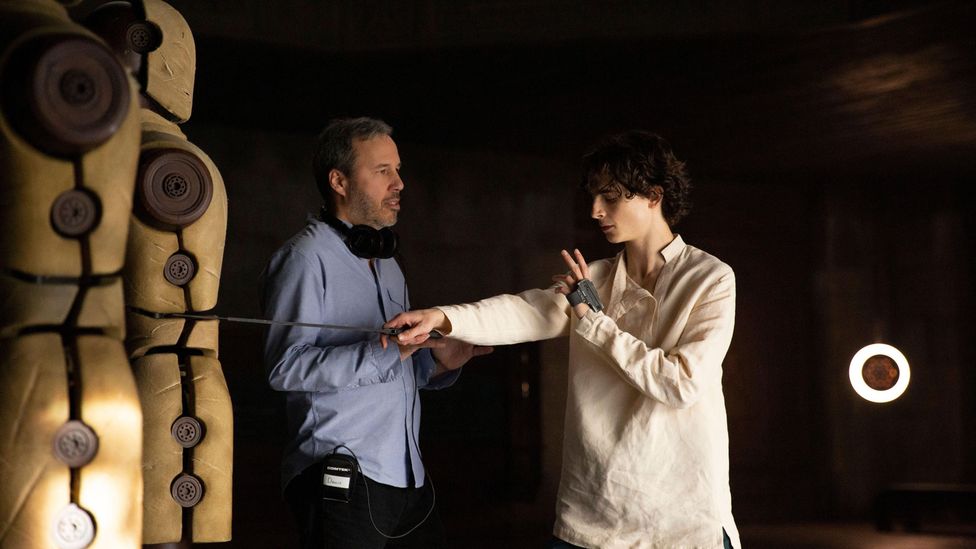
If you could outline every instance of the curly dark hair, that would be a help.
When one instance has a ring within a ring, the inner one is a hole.
[[[691,208],[690,193],[692,186],[684,163],[676,158],[669,143],[659,135],[641,130],[633,130],[606,137],[582,158],[583,170],[582,189],[593,195],[604,193],[620,195],[621,187],[626,190],[626,198],[630,199],[637,195],[653,198],[662,196],[662,213],[669,226],[674,226],[689,213]]]

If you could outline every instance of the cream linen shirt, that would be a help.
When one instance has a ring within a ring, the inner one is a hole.
[[[730,343],[734,324],[735,292],[734,273],[728,265],[676,237],[661,253],[665,261],[652,294],[628,277],[623,254],[590,264],[590,276],[606,308],[577,319],[566,298],[550,289],[534,289],[515,295],[501,295],[470,304],[440,307],[452,324],[452,337],[480,345],[503,345],[569,335],[568,389],[561,477],[557,500],[554,534],[565,541],[586,547],[721,548],[723,526],[737,549],[741,547],[731,510],[727,422],[722,386],[722,363]]]

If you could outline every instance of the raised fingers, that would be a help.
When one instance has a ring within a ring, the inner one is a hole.
[[[583,278],[589,278],[588,266],[582,254],[578,249],[574,249],[574,254],[576,261],[580,267],[581,273]]]
[[[584,277],[580,268],[580,267],[569,253],[565,249],[561,251],[561,255],[575,278],[574,282],[578,282],[580,280]]]

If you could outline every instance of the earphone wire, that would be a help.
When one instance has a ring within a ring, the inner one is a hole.
[[[426,474],[427,480],[431,484],[432,500],[431,505],[423,519],[403,534],[397,535],[389,535],[379,529],[375,522],[372,512],[367,478],[363,473],[359,460],[354,451],[344,444],[339,444],[333,450],[333,454],[336,454],[339,448],[345,448],[356,460],[357,469],[363,479],[363,483],[366,489],[367,504],[367,508],[371,523],[373,527],[379,534],[388,539],[399,539],[407,536],[424,524],[432,513],[436,504],[436,491],[432,479],[428,473]]]
[[[378,528],[372,513],[368,482],[367,478],[363,473],[358,457],[352,449],[342,443],[333,448],[333,454],[337,453],[339,448],[345,448],[356,461],[356,466],[366,489],[367,509],[372,526],[380,535],[388,539],[399,539],[407,536],[424,524],[430,517],[436,505],[436,488],[429,472],[425,470],[426,481],[430,483],[432,499],[430,507],[424,517],[414,526],[402,534],[398,535],[389,535]],[[395,254],[394,259],[400,268],[403,279],[403,300],[407,301],[407,286],[405,273],[399,254]],[[414,383],[414,402],[411,408],[411,420],[413,420],[418,396],[418,389]],[[413,429],[410,429],[412,438],[419,454],[421,451]],[[331,215],[323,205],[320,214],[323,220],[328,223],[325,217]]]

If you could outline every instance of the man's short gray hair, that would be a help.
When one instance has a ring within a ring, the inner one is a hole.
[[[392,127],[384,121],[367,117],[343,118],[331,120],[318,136],[313,157],[313,169],[318,188],[328,210],[334,213],[334,194],[329,182],[329,175],[333,168],[347,175],[352,172],[356,160],[353,146],[354,140],[366,140],[380,135],[391,136],[393,132]]]

